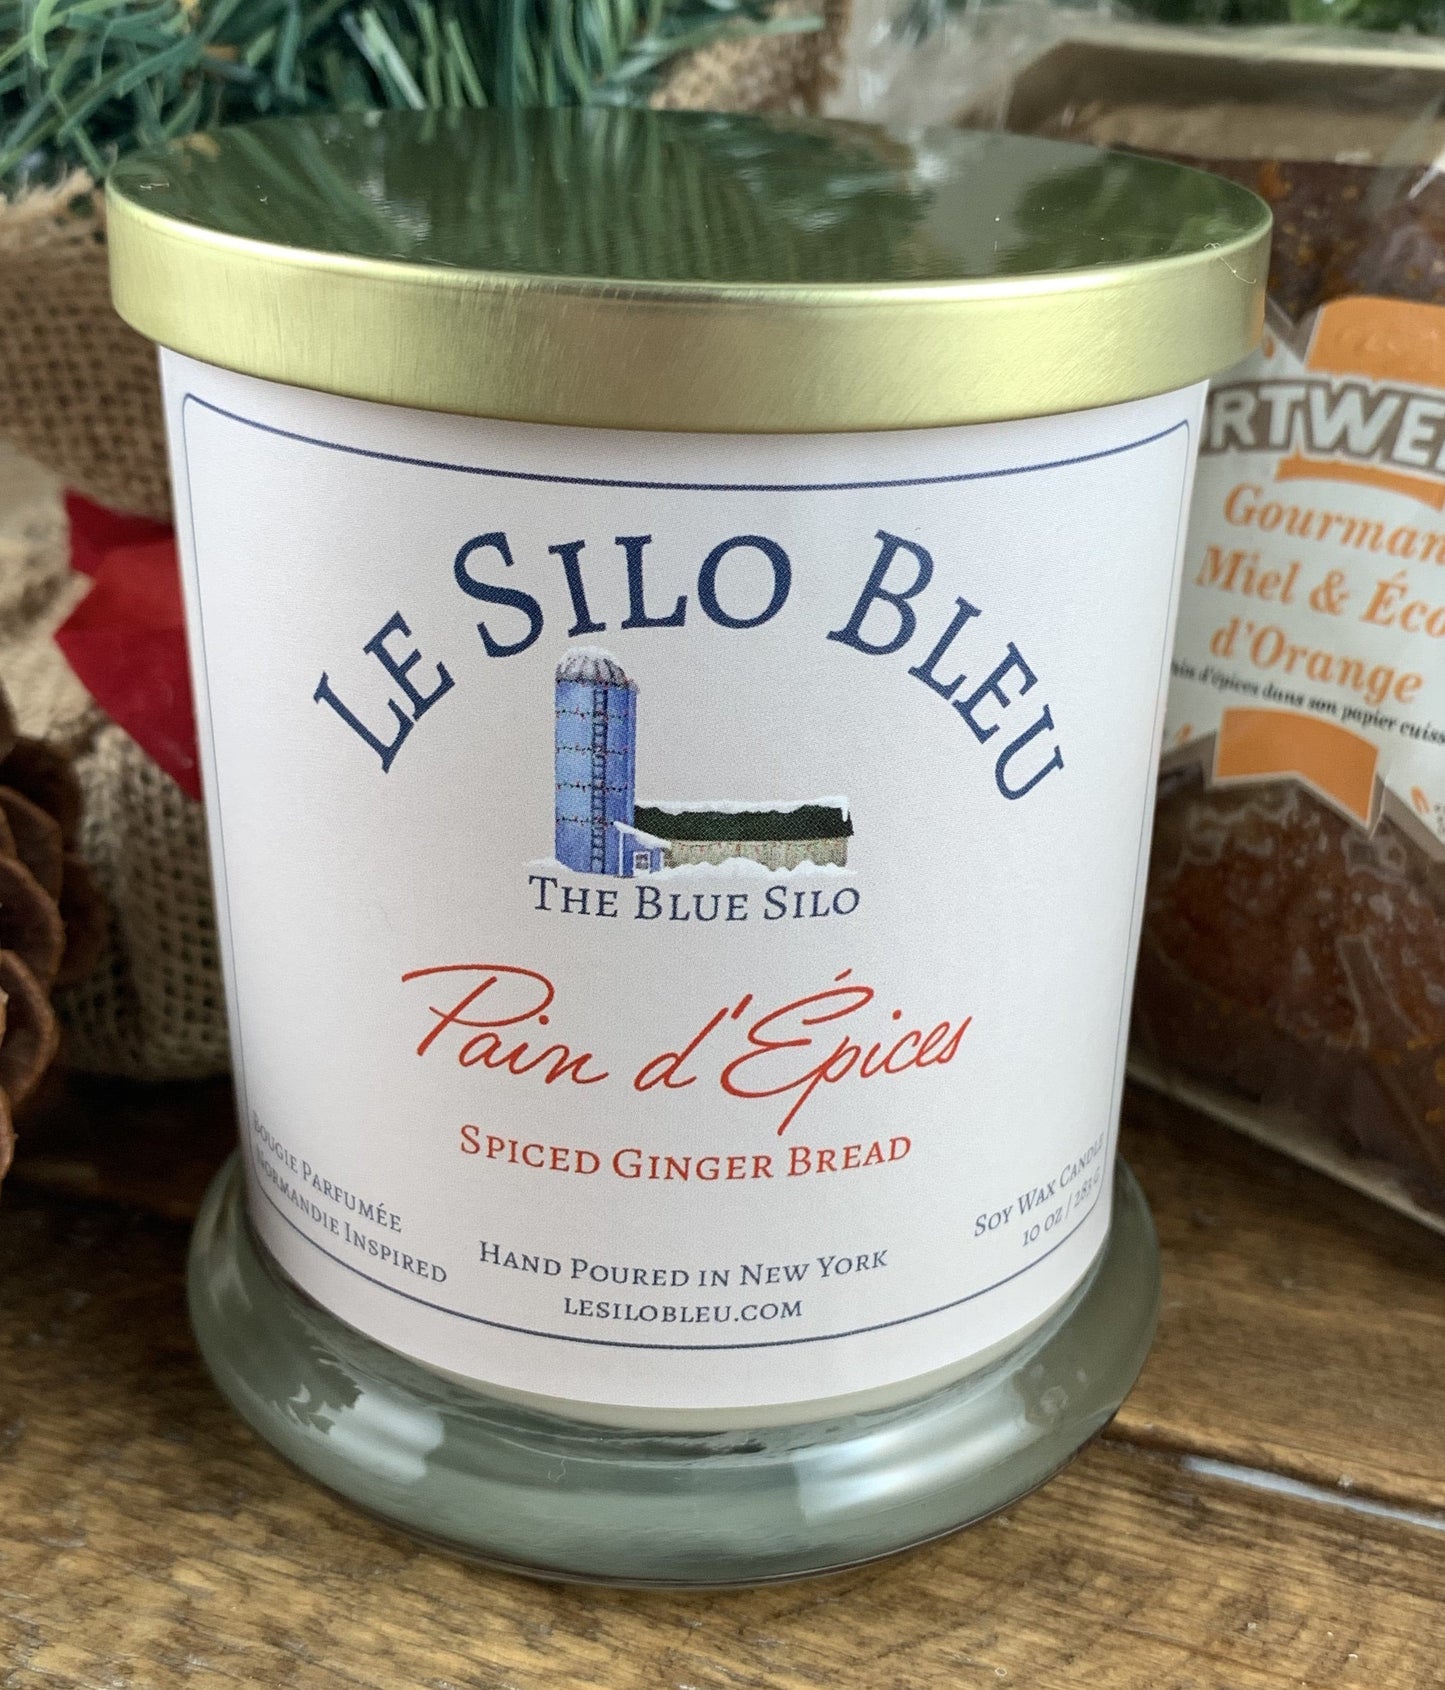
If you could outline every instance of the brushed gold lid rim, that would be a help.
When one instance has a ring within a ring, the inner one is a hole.
[[[719,281],[475,267],[267,240],[171,214],[119,190],[113,180],[106,191],[113,294],[120,316],[152,341],[205,362],[286,384],[413,408],[523,421],[646,430],[731,433],[853,432],[1006,420],[1093,408],[1190,386],[1240,361],[1262,329],[1270,224],[1265,206],[1240,189],[1232,237],[1140,259],[987,275],[884,279]]]

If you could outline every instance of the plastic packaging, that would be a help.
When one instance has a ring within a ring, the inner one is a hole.
[[[1208,166],[1257,190],[1276,211],[1269,326],[1261,351],[1213,383],[1190,519],[1135,1010],[1133,1073],[1425,1220],[1445,1228],[1445,175],[1445,50],[1425,40],[1344,31],[1172,29],[1030,5],[956,16],[922,55],[898,24],[875,24],[845,93],[864,111],[1009,129],[1167,155]]]

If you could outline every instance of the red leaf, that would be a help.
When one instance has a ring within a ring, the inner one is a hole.
[[[185,638],[178,558],[173,534],[160,524],[111,512],[73,495],[66,495],[72,522],[72,563],[93,579],[92,588],[53,637],[74,671],[103,710],[194,800],[201,796],[196,729]]]
[[[151,519],[111,510],[72,492],[66,492],[63,499],[70,527],[71,565],[77,572],[93,577],[108,551],[117,547],[170,538],[173,533],[169,526]]]

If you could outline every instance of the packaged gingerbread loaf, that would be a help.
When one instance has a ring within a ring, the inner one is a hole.
[[[1236,178],[1266,197],[1276,213],[1269,324],[1261,351],[1214,383],[1206,413],[1189,527],[1136,1000],[1133,1065],[1137,1076],[1445,1228],[1445,174],[1445,50],[1385,37],[1159,30],[1114,25],[1056,43],[1010,81],[1001,118],[1008,127],[1184,158]]]

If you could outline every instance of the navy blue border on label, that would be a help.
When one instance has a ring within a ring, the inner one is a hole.
[[[224,408],[188,391],[182,398],[182,429],[187,405],[192,403],[221,417],[252,429],[301,444],[369,459],[486,478],[548,484],[652,491],[796,493],[932,486],[1002,478],[1077,465],[1117,456],[1155,443],[1183,429],[1187,434],[1192,432],[1186,418],[1142,438],[1092,452],[1043,462],[927,477],[809,483],[696,483],[562,475],[464,464],[416,457],[333,441],[261,422]]]
[[[1192,442],[1192,427],[1187,417],[1139,438],[1099,450],[1042,462],[924,477],[813,483],[694,483],[560,475],[453,463],[361,447],[289,430],[228,410],[188,390],[181,396],[181,437],[196,585],[196,612],[204,660],[204,622],[186,432],[187,407],[193,404],[228,421],[296,443],[353,456],[480,477],[536,483],[652,491],[802,493],[945,485],[1002,478],[1064,468],[1118,456],[1157,443],[1182,430]],[[248,1191],[260,1194],[283,1223],[327,1260],[367,1283],[405,1301],[466,1322],[509,1333],[584,1346],[643,1351],[713,1352],[792,1347],[836,1341],[904,1326],[951,1311],[986,1296],[1039,1267],[1065,1245],[1087,1224],[1112,1181],[1101,1181],[1099,1192],[1075,1225],[1042,1254],[994,1283],[932,1308],[872,1324],[824,1334],[733,1343],[663,1343],[614,1340],[526,1327],[437,1304],[373,1276],[328,1250],[285,1213],[253,1166]],[[218,818],[214,851],[224,881],[224,827],[218,779],[214,779],[211,795]],[[1130,998],[1122,991],[1117,1047],[1122,1056]],[[1152,817],[1147,812],[1141,822],[1139,862],[1143,864]],[[1121,1079],[1116,1079],[1108,1129],[1113,1135],[1117,1124]],[[242,1108],[241,1135],[248,1163],[253,1161],[250,1129]],[[1182,490],[1175,535],[1175,554],[1187,512]],[[238,1048],[238,1096],[244,1097],[244,1053]],[[208,706],[205,715],[213,772],[217,765]],[[227,949],[234,957],[228,895],[226,899]],[[1166,638],[1160,661],[1161,687],[1171,649]],[[241,1042],[239,1005],[234,1012],[237,1041]],[[1125,987],[1131,976],[1126,958]]]

